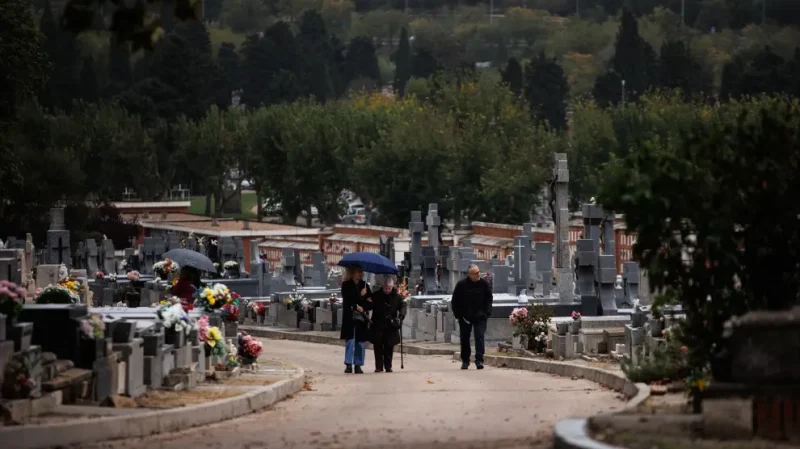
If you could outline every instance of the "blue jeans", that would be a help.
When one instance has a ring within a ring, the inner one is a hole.
[[[362,366],[364,365],[366,349],[366,342],[358,342],[354,339],[346,340],[345,353],[345,364],[348,365]]]

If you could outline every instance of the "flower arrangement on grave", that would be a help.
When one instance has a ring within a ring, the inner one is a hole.
[[[221,266],[220,263],[216,262],[213,263],[213,264],[217,272],[219,272]]]
[[[332,293],[329,297],[329,303],[332,305],[338,302],[339,302],[338,296],[334,293]]]
[[[81,322],[81,330],[85,338],[92,339],[100,339],[105,337],[105,325],[100,314],[92,314],[87,318],[83,319]]]
[[[214,326],[207,329],[205,336],[205,351],[207,356],[218,357],[224,356],[226,352],[226,347],[221,332],[218,327]]]
[[[86,286],[81,283],[77,278],[73,277],[69,277],[60,281],[59,280],[59,285],[64,287],[68,289],[72,292],[77,296],[79,296],[81,292],[86,290]]]
[[[120,263],[120,270],[126,271],[128,267],[128,264],[126,260],[122,260]]]
[[[513,310],[509,317],[510,322],[515,327],[514,335],[517,336],[523,335],[528,337],[528,345],[527,349],[540,353],[545,351],[547,344],[547,340],[548,324],[550,320],[550,310],[545,306],[534,305],[527,308],[517,308]]]
[[[117,276],[115,273],[111,273],[107,275],[106,276],[106,280],[107,278],[109,282],[116,282],[117,280]]]
[[[255,362],[261,354],[263,350],[263,344],[257,339],[245,333],[241,333],[238,338],[239,347],[238,350],[242,364],[249,365]]]
[[[571,315],[571,317],[573,320],[574,321],[580,321],[582,317],[580,313],[576,311],[573,311]]]
[[[180,268],[178,263],[173,261],[170,259],[165,259],[164,261],[160,261],[155,263],[152,268],[155,274],[161,277],[165,277],[172,273],[177,272]]]
[[[315,307],[315,305],[313,301],[309,300],[306,300],[302,302],[302,308],[306,314],[306,316],[308,316],[314,311]]]
[[[397,288],[398,293],[404,300],[408,301],[410,297],[409,290],[408,292],[406,281],[404,280]]]
[[[227,347],[227,355],[226,359],[224,363],[218,363],[215,368],[220,371],[229,371],[234,369],[238,367],[240,363],[239,362],[237,345],[232,341],[234,340],[229,340]],[[217,345],[225,346],[224,342]]]
[[[7,328],[16,322],[16,319],[22,311],[26,293],[25,289],[10,281],[2,280],[0,283],[0,314],[6,315],[7,324]]]
[[[69,272],[65,264],[62,263],[59,267],[58,274],[58,276],[59,282],[67,280],[69,276]]]
[[[226,261],[222,267],[226,270],[231,270],[238,271],[239,269],[239,263],[235,261]]]
[[[296,293],[287,297],[286,302],[289,306],[289,308],[299,312],[303,310],[303,305],[306,300],[305,295]]]
[[[525,332],[521,332],[528,319],[528,312],[527,308],[519,307],[521,308],[515,308],[510,315],[509,318],[510,323],[515,327],[514,335],[519,335]]]
[[[140,273],[138,271],[134,270],[135,271],[128,272],[126,276],[128,280],[133,281],[139,281],[140,277]]]
[[[208,316],[202,315],[195,323],[195,328],[198,332],[198,340],[205,343],[210,327]]]
[[[205,311],[210,312],[220,309],[226,304],[227,304],[233,301],[229,288],[223,284],[218,283],[211,286],[197,291],[196,296],[195,307],[202,307]]]
[[[266,307],[264,303],[259,301],[255,301],[248,303],[248,308],[249,308],[258,316],[264,316],[266,313]]]
[[[114,307],[121,308],[127,308],[128,306],[125,302],[121,301],[120,301],[116,303],[115,302]]]
[[[223,305],[221,308],[221,315],[222,319],[228,322],[237,322],[239,317],[239,306],[234,302]]]
[[[178,302],[168,305],[163,305],[157,309],[157,316],[161,319],[163,324],[166,329],[171,329],[176,332],[183,332],[188,335],[194,326],[191,319],[178,299]]]
[[[94,273],[95,279],[103,279],[105,278],[105,274],[101,271],[98,271]]]
[[[15,354],[5,366],[2,387],[0,387],[0,393],[3,399],[25,399],[30,397],[37,384],[35,380],[33,379],[22,354]]]
[[[41,292],[36,296],[35,301],[38,304],[77,304],[80,300],[78,294],[74,292],[70,289],[62,285],[51,285],[41,290]]]

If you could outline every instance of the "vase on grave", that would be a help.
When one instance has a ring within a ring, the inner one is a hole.
[[[788,311],[762,311],[750,312],[740,317],[734,317],[725,324],[724,336],[726,343],[728,356],[723,352],[716,361],[716,372],[714,376],[729,377],[732,382],[753,385],[787,385],[797,386],[800,382],[800,305]]]
[[[636,311],[631,314],[631,327],[636,328],[643,327],[646,321],[646,314],[640,311]]]
[[[186,342],[186,334],[181,330],[177,330],[174,328],[166,328],[165,331],[165,344],[172,345],[177,349],[185,346]]]
[[[158,278],[164,281],[167,281],[169,277],[169,274],[165,272],[159,272],[158,274]]]
[[[128,306],[128,307],[132,308],[136,307],[140,307],[141,299],[141,293],[134,291],[128,291],[125,295],[125,300]]]
[[[241,276],[239,270],[233,269],[225,269],[225,272],[224,277],[228,279],[239,279]]]
[[[238,335],[238,322],[234,321],[226,321],[225,326],[225,337],[228,338],[236,338]]]
[[[660,317],[653,319],[649,321],[650,326],[651,336],[655,338],[659,338],[662,337],[664,326],[664,319]]]
[[[570,333],[573,335],[578,335],[582,326],[582,321],[580,320],[573,320],[573,321],[569,323]]]
[[[265,315],[257,315],[257,323],[260,324],[264,324],[265,320]]]
[[[242,356],[241,358],[241,362],[243,366],[249,366],[254,364],[257,360],[256,358],[246,357],[247,356]]]
[[[141,280],[136,280],[134,281],[130,281],[131,286],[136,289],[139,290],[141,290],[145,285],[145,281]]]
[[[567,333],[569,329],[569,323],[567,322],[558,322],[560,323],[556,323],[557,334],[561,336],[567,335]]]

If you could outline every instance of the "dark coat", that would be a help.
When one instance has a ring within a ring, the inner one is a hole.
[[[491,290],[488,283],[484,278],[474,282],[470,278],[466,278],[459,281],[456,285],[453,292],[451,304],[452,310],[456,319],[465,319],[469,321],[486,319],[491,316],[493,297]]]
[[[352,319],[357,305],[367,310],[368,304],[366,300],[372,294],[368,285],[364,280],[357,282],[350,280],[342,283],[341,291],[342,295],[342,308],[343,308],[340,338],[344,340],[349,340],[354,338],[354,331],[357,342],[364,342],[368,340],[368,324],[366,320],[362,321],[356,321]],[[367,295],[362,297],[360,292],[363,287],[367,287]]]
[[[372,295],[371,302],[368,302],[368,306],[372,311],[372,324],[369,330],[369,341],[376,345],[383,341],[384,336],[388,336],[388,343],[393,346],[400,342],[400,330],[393,328],[391,324],[392,319],[402,320],[405,316],[407,311],[407,305],[403,298],[399,295],[396,289],[393,289],[391,293],[387,294],[381,289],[377,289]]]

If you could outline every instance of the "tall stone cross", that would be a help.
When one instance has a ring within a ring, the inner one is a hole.
[[[421,278],[422,260],[422,234],[424,230],[424,225],[420,211],[411,211],[411,220],[409,224],[409,229],[411,236],[411,278],[413,283],[415,283]]]
[[[426,223],[428,227],[428,245],[438,249],[439,243],[439,228],[441,224],[441,219],[438,214],[438,204],[432,202],[429,206],[429,210],[428,214],[426,218]]]
[[[555,223],[557,289],[561,303],[570,303],[574,301],[573,287],[574,277],[571,265],[569,245],[570,241],[569,234],[569,194],[568,190],[569,176],[566,153],[555,153],[554,158],[554,166],[551,181],[551,210]]]

